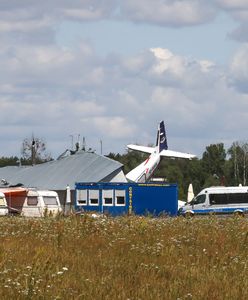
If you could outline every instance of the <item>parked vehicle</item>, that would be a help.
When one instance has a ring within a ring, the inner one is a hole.
[[[1,191],[0,193],[0,216],[3,216],[8,215],[8,211],[7,202],[5,196]]]
[[[42,217],[46,215],[55,215],[61,212],[62,210],[58,196],[58,195],[55,191],[43,190],[30,189],[19,187],[21,188],[5,188],[1,190],[5,195],[9,209],[9,213],[14,214],[19,214],[23,216],[30,217]]]
[[[204,189],[190,202],[185,205],[179,209],[179,215],[194,215],[217,214],[238,214],[242,215],[248,212],[248,186],[237,186],[232,187],[212,187]]]
[[[62,212],[62,210],[58,196],[58,195],[55,191],[41,190],[29,190],[22,209],[22,213],[20,213],[24,216],[31,217],[42,217],[46,215],[50,216],[54,216]]]

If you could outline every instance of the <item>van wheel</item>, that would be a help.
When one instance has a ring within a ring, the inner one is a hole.
[[[184,215],[186,218],[192,218],[194,215],[192,212],[188,211],[186,211]]]
[[[235,211],[234,214],[235,217],[244,217],[244,213],[241,211]]]

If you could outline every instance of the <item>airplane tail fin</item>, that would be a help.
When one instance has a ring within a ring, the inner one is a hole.
[[[168,149],[166,133],[165,130],[164,121],[161,121],[159,125],[158,131],[157,134],[157,138],[156,145],[159,149],[159,154],[162,150],[166,150]]]

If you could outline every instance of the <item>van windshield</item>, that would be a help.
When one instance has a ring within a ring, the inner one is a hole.
[[[206,196],[205,194],[203,194],[196,196],[190,203],[191,205],[200,204],[205,202]]]
[[[52,196],[43,196],[44,201],[45,205],[56,205],[58,204],[57,201],[56,197]]]

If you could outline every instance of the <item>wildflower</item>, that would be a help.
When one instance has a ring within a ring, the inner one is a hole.
[[[58,271],[57,274],[58,275],[62,275],[64,273],[62,271]]]

